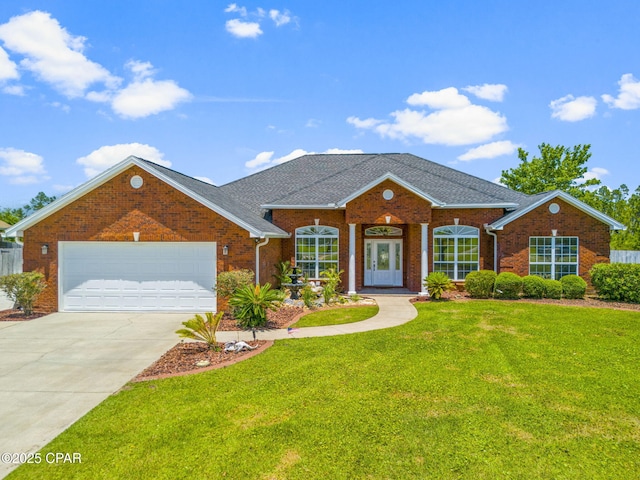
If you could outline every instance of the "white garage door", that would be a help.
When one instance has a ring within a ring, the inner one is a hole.
[[[216,311],[216,297],[212,289],[216,274],[216,243],[174,242],[59,242],[59,294],[61,311],[180,311],[190,312]]]

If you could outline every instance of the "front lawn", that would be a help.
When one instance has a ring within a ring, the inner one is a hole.
[[[262,354],[228,368],[190,376],[137,384],[111,397],[48,445],[42,452],[81,452],[82,464],[24,465],[9,478],[163,479],[222,478],[244,479],[366,479],[637,478],[640,466],[640,312],[491,301],[466,302],[425,302],[417,305],[419,318],[400,327],[354,335],[279,341]]]
[[[379,307],[373,306],[341,307],[330,309],[316,311],[303,316],[297,322],[290,326],[295,328],[333,325],[338,325],[356,322],[368,319],[374,316],[378,313]]]

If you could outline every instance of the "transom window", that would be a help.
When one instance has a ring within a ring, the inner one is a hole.
[[[434,240],[433,244],[434,252],[434,271],[438,271],[446,273],[451,280],[464,280],[467,274],[471,272],[479,270],[479,229],[474,227],[453,225],[455,226],[445,226],[434,229]]]
[[[370,227],[365,230],[365,236],[402,236],[402,229],[397,227],[385,226],[378,226],[374,227]]]
[[[296,265],[302,269],[302,272],[307,279],[320,279],[320,273],[332,267],[338,270],[338,262],[339,252],[338,248],[339,232],[337,228],[322,226],[308,226],[296,228]]]
[[[529,274],[559,280],[562,276],[573,274],[578,275],[578,237],[530,237],[529,246]]]

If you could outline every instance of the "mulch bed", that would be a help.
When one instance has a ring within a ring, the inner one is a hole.
[[[273,341],[262,341],[246,342],[257,349],[238,352],[223,352],[224,344],[218,343],[218,351],[211,350],[207,345],[201,342],[181,342],[168,351],[157,361],[134,378],[133,382],[152,380],[202,372],[230,365],[257,355],[273,344]],[[202,366],[197,366],[198,362],[208,361],[210,365]]]
[[[22,310],[14,309],[0,311],[0,321],[23,321],[32,320],[43,316],[48,315],[48,313],[42,312],[33,312],[31,315],[25,316]]]

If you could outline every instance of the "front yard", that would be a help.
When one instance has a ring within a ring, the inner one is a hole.
[[[401,327],[346,336],[279,341],[262,354],[228,368],[185,377],[132,384],[100,405],[41,451],[46,452],[82,453],[82,464],[24,465],[8,478],[136,478],[140,479],[221,478],[351,479],[358,478],[637,478],[640,464],[640,312],[495,301],[418,303],[419,318]]]

